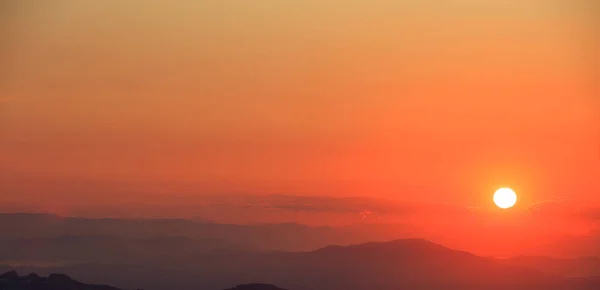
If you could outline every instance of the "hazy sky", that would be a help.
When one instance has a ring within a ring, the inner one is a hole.
[[[340,196],[359,195],[408,200],[447,202],[476,207],[491,202],[491,193],[500,186],[511,186],[525,203],[564,198],[600,202],[600,102],[594,82],[595,59],[593,20],[584,1],[496,0],[399,1],[395,0],[215,1],[86,1],[80,0],[32,1],[2,0],[0,60],[0,199],[6,202],[58,199],[66,203],[84,200],[110,202],[114,198],[143,198],[141,191],[185,191],[188,195],[246,193]]]

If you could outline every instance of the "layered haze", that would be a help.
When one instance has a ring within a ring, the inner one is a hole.
[[[410,1],[375,0],[371,1],[274,1],[142,1],[10,0],[0,3],[0,208],[2,212],[34,212],[84,218],[175,218],[232,225],[296,223],[322,227],[360,227],[378,229],[360,233],[360,238],[323,239],[323,244],[422,237],[483,256],[542,255],[554,254],[558,256],[597,255],[600,232],[600,99],[598,95],[597,5],[591,1],[492,0]],[[513,210],[501,211],[492,205],[492,194],[499,187],[511,187],[520,197]]]

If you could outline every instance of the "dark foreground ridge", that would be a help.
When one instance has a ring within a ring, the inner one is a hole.
[[[14,270],[0,275],[0,289],[3,290],[76,290],[120,290],[122,289],[104,285],[92,285],[86,284],[76,281],[65,275],[61,274],[50,274],[49,277],[41,277],[33,273],[26,276],[19,276]]]
[[[86,284],[76,281],[65,275],[61,274],[50,274],[49,277],[41,277],[34,273],[32,273],[26,276],[19,276],[16,271],[11,271],[0,275],[0,290],[122,290],[115,287],[104,285],[96,285]],[[225,290],[287,290],[272,285],[266,284],[252,283],[254,284],[244,284]]]

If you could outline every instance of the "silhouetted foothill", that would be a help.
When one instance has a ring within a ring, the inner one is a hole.
[[[71,284],[76,283],[78,282],[74,281],[69,277],[63,274],[50,274],[48,278],[48,283],[52,285],[55,285],[61,287],[67,287]]]
[[[34,273],[30,273],[30,274],[24,277],[24,279],[33,280],[35,280],[40,279],[40,275],[39,277],[38,275]],[[16,271],[15,273],[14,271],[15,275],[17,275]]]
[[[118,288],[102,285],[94,285],[86,284],[76,281],[65,275],[61,274],[52,274],[47,278],[41,277],[34,273],[32,273],[26,276],[19,276],[16,271],[11,271],[0,275],[0,289],[3,290],[121,290]]]
[[[12,280],[19,279],[19,277],[16,271],[11,271],[0,275],[0,280]]]
[[[267,284],[263,284],[256,283],[252,284],[247,284],[239,285],[233,288],[225,289],[228,290],[285,290],[285,289],[277,287],[273,285]]]

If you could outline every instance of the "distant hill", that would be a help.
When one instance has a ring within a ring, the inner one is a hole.
[[[467,252],[453,250],[422,239],[405,239],[379,243],[370,243],[351,246],[330,246],[301,256],[303,268],[297,272],[312,273],[314,279],[323,283],[345,280],[341,286],[361,285],[365,290],[369,287],[388,287],[385,289],[400,289],[405,287],[416,289],[423,287],[454,286],[459,288],[481,286],[502,285],[511,289],[518,289],[531,286],[559,283],[560,278],[533,270],[503,265],[489,259],[476,256]]]
[[[12,271],[0,275],[0,289],[7,290],[121,290],[118,288],[102,285],[95,285],[85,284],[74,280],[65,275],[57,274],[52,274],[47,277],[40,277],[36,274],[32,274],[25,276],[19,276],[16,272]]]
[[[51,264],[52,262],[121,263],[125,262],[132,263],[138,263],[145,262],[149,263],[199,255],[206,252],[218,250],[254,250],[239,244],[233,244],[223,240],[215,239],[194,239],[185,237],[157,236],[145,237],[141,238],[93,235],[82,236],[74,235],[63,235],[54,237],[0,239],[0,261],[19,261],[24,264],[35,265],[39,260]]]
[[[402,225],[377,225],[342,227],[337,228],[329,227],[311,227],[304,225],[291,223],[279,224],[249,225],[222,224],[182,219],[91,219],[71,217],[64,217],[48,214],[37,214],[18,213],[14,214],[0,214],[0,232],[5,233],[0,240],[8,240],[23,239],[31,241],[35,239],[46,238],[50,239],[67,236],[86,237],[110,237],[133,238],[164,237],[177,237],[198,240],[219,240],[228,245],[236,245],[245,248],[268,250],[303,251],[312,250],[333,244],[348,244],[395,239],[401,237],[411,237],[412,229]]]
[[[309,251],[335,244],[345,245],[410,238],[428,238],[418,226],[402,224],[360,224],[344,227],[314,227],[293,223],[249,225],[224,224],[212,223],[206,220],[182,219],[92,219],[72,217],[64,217],[48,214],[36,214],[20,213],[4,214],[0,213],[0,232],[4,233],[0,240],[12,240],[23,239],[29,241],[37,239],[54,239],[67,236],[78,237],[150,238],[159,237],[167,237],[186,238],[197,241],[219,241],[227,248],[259,249],[269,251]],[[522,255],[563,257],[600,256],[600,233],[590,231],[589,235],[556,237],[541,244],[530,246],[523,246],[523,251],[518,253]],[[100,262],[97,260],[87,260],[93,262]]]
[[[0,232],[4,233],[0,239],[0,271],[16,270],[23,272],[45,275],[52,273],[64,273],[90,283],[114,285],[125,289],[168,290],[214,290],[259,281],[294,290],[330,290],[351,289],[355,290],[438,289],[506,289],[575,290],[600,289],[600,279],[595,278],[595,261],[543,260],[499,260],[477,256],[467,252],[453,250],[423,239],[403,239],[386,242],[364,243],[364,239],[380,240],[389,235],[400,235],[386,226],[353,227],[349,228],[312,227],[296,224],[260,225],[227,225],[176,219],[92,219],[70,218],[41,214],[0,214]],[[562,276],[577,276],[577,279],[568,279]],[[332,244],[340,244],[348,246],[326,246]]]
[[[600,280],[593,278],[569,279],[525,267],[508,265],[494,259],[480,257],[466,252],[453,250],[422,239],[405,239],[387,242],[361,244],[350,246],[331,246],[309,252],[277,252],[265,253],[213,252],[168,263],[146,264],[85,264],[48,268],[25,267],[21,270],[32,272],[49,271],[65,273],[95,283],[106,283],[128,289],[141,288],[148,290],[203,290],[226,289],[232,285],[243,285],[251,281],[263,281],[286,289],[303,290],[338,290],[342,289],[365,290],[394,290],[401,289],[422,290],[427,289],[466,290],[492,290],[499,289],[522,290],[538,289],[543,290],[577,290],[600,289]]]

